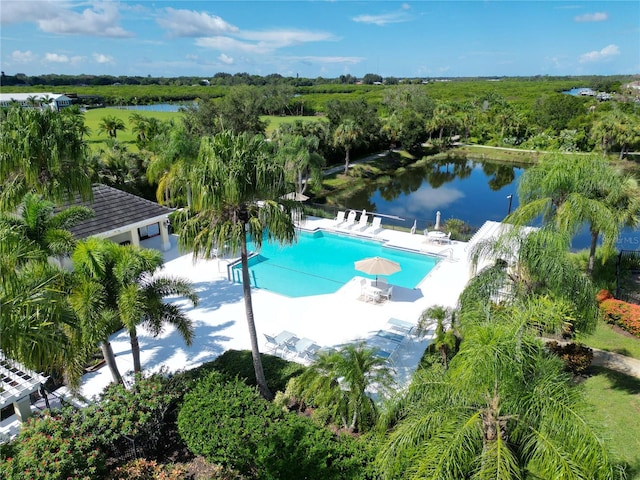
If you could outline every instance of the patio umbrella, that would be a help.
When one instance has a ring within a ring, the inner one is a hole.
[[[436,220],[434,228],[435,230],[439,230],[440,226],[440,221],[441,213],[442,212],[438,211],[436,213]]]
[[[397,262],[381,257],[371,257],[355,262],[355,269],[371,275],[376,275],[376,286],[378,275],[390,275],[401,270],[400,266]]]

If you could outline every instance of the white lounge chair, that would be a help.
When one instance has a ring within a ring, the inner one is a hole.
[[[338,211],[335,219],[334,226],[338,227],[339,226],[343,223],[345,222],[345,211]]]
[[[276,354],[279,349],[285,349],[289,344],[294,343],[298,341],[296,335],[291,332],[287,331],[283,331],[275,336],[267,334],[264,334],[267,341],[266,344],[267,348],[270,353]]]
[[[368,221],[368,216],[366,213],[362,213],[360,217],[359,221],[356,226],[352,227],[357,230],[362,231],[366,230],[370,225]]]
[[[288,342],[285,348],[289,352],[294,355],[306,360],[312,360],[316,353],[320,350],[320,346],[314,341],[308,338],[303,338],[293,342]]]
[[[381,299],[386,299],[384,300],[390,301],[392,297],[393,287],[394,286],[389,286],[389,287],[382,291],[379,296],[380,296]]]
[[[381,225],[381,217],[377,216],[374,216],[372,220],[371,224],[365,231],[365,233],[373,235],[375,235],[381,231],[382,230]]]
[[[341,228],[351,228],[356,222],[356,217],[357,213],[355,210],[351,210],[348,215],[345,221],[341,226]]]

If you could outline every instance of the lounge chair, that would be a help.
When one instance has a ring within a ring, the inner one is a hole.
[[[335,219],[334,226],[338,227],[339,226],[343,223],[345,222],[345,212],[343,211],[338,211]]]
[[[381,217],[377,216],[374,216],[372,220],[371,224],[365,231],[365,233],[373,235],[376,235],[380,231],[382,230],[381,225]]]
[[[270,353],[276,354],[279,349],[285,349],[289,345],[298,341],[296,335],[291,332],[287,331],[283,331],[275,336],[267,334],[264,334],[267,341],[266,344],[267,348]]]
[[[341,226],[341,228],[351,228],[356,222],[356,217],[357,213],[355,210],[351,210],[348,215],[345,221]]]
[[[390,329],[395,331],[406,336],[410,336],[415,328],[415,324],[399,319],[395,318],[391,318],[386,322]]]
[[[356,227],[355,225],[354,228],[360,231],[363,231],[367,229],[370,225],[368,221],[368,216],[366,213],[362,213],[359,220]]]
[[[303,359],[308,360],[312,360],[316,353],[320,350],[320,346],[312,340],[308,338],[303,338],[293,342],[288,342],[285,347],[288,352]]]

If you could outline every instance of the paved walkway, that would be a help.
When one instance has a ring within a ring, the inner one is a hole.
[[[606,368],[631,376],[633,376],[640,379],[640,360],[623,355],[592,348],[593,352],[593,358],[592,365]]]

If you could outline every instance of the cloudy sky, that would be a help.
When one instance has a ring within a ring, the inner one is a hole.
[[[189,75],[208,77],[221,72],[333,78],[345,73],[360,77],[367,73],[399,77],[573,75],[640,74],[640,1],[595,1],[567,2],[555,0],[523,1],[332,1],[317,0],[263,1],[187,1],[165,0],[142,1],[0,0],[0,67],[7,74],[92,74],[172,76]]]

